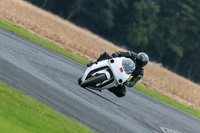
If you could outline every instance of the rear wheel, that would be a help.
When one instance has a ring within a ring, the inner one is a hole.
[[[102,75],[97,75],[87,79],[87,80],[84,81],[79,84],[83,87],[94,86],[99,83],[101,83],[107,79],[107,78],[105,74],[100,74]]]
[[[113,87],[109,89],[108,90],[113,93],[118,97],[124,97],[126,94],[126,89],[124,85],[122,86]]]
[[[78,84],[80,85],[82,81],[82,77],[81,76],[78,80]]]

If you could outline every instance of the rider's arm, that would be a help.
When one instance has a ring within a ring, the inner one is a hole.
[[[144,69],[142,67],[141,70],[137,71],[139,72],[135,74],[134,75],[130,80],[130,82],[129,80],[126,84],[126,86],[131,87],[133,87],[136,83],[138,81],[143,77],[144,73]]]
[[[136,58],[137,54],[133,52],[130,51],[126,52],[118,51],[114,51],[116,52],[112,53],[112,57],[115,57],[113,58],[118,57],[125,57],[133,59]]]

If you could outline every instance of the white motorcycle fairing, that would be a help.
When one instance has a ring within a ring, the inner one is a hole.
[[[123,59],[125,59],[134,64],[134,70],[135,68],[135,64],[131,59],[123,57],[117,57],[119,58],[114,58],[107,60],[100,61],[96,64],[94,64],[90,67],[87,68],[83,76],[82,76],[80,85],[84,87],[88,87],[92,89],[99,90],[108,89],[119,85],[124,83],[131,75],[130,73],[128,74],[123,67],[122,63]],[[92,78],[97,77],[99,76],[100,74],[102,78],[98,79],[101,80],[103,80],[98,83],[94,85],[90,85],[84,86],[83,84]]]

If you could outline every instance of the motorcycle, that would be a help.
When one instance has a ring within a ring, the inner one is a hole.
[[[101,91],[102,90],[107,89],[118,86],[119,85],[123,85],[128,79],[131,75],[134,70],[135,70],[136,66],[133,60],[123,57],[116,57],[118,58],[105,59],[107,60],[100,61],[87,68],[82,77],[81,76],[78,80],[79,85],[85,88],[85,87],[89,87],[88,88]]]

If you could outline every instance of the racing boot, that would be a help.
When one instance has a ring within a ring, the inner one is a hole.
[[[93,64],[97,64],[97,61],[92,61],[94,62],[89,62],[87,63],[87,67],[89,67],[93,65]]]

